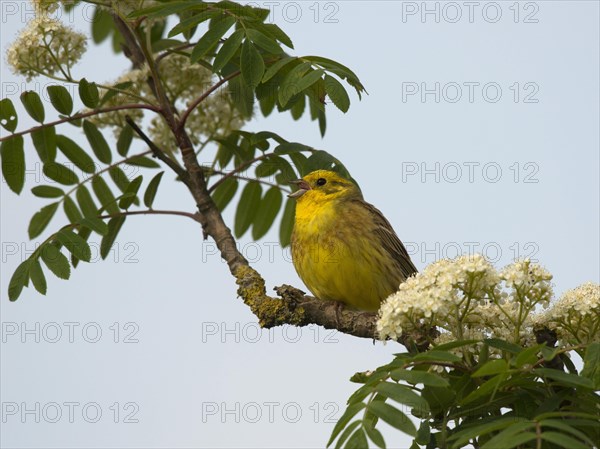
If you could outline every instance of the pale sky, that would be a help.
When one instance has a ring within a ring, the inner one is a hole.
[[[479,2],[471,8],[463,2],[257,2],[273,9],[272,19],[293,38],[297,55],[322,55],[342,62],[357,73],[369,93],[359,102],[351,92],[352,106],[346,116],[330,106],[327,135],[321,140],[316,124],[305,119],[295,122],[286,114],[252,120],[247,130],[273,130],[288,139],[326,150],[342,160],[361,186],[365,197],[389,218],[419,269],[439,258],[481,251],[499,267],[527,255],[552,271],[557,295],[588,280],[599,282],[599,5],[595,1]],[[402,347],[342,335],[316,327],[258,330],[255,318],[236,295],[236,284],[210,241],[203,242],[197,223],[177,217],[133,217],[128,220],[108,261],[99,261],[97,243],[93,243],[94,263],[80,265],[66,282],[48,275],[48,292],[45,298],[29,287],[15,304],[7,301],[7,283],[15,268],[36,246],[26,238],[29,219],[45,202],[28,193],[42,178],[30,143],[26,149],[29,166],[24,193],[18,197],[1,182],[1,395],[0,446],[8,448],[76,447],[83,448],[288,448],[323,447],[355,386],[348,381],[351,375],[387,363]],[[265,278],[269,289],[284,282],[303,288],[286,250],[279,249],[276,227],[258,243],[247,236],[239,241],[241,250]],[[105,45],[89,49],[75,73],[102,82],[119,76],[128,66]],[[3,53],[27,18],[26,3],[1,0],[0,47]],[[155,207],[194,211],[194,203],[181,186],[165,175]],[[2,57],[1,94],[18,105],[22,90],[45,91],[46,81],[27,83],[11,74]],[[78,10],[64,20],[88,33],[90,11]],[[384,428],[388,447],[408,448],[410,439]],[[33,124],[19,107],[20,130]],[[231,226],[234,208],[224,214]],[[60,131],[78,136],[67,124]],[[50,226],[62,226],[61,217]]]

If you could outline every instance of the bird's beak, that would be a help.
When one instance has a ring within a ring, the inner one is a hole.
[[[297,186],[298,190],[288,195],[288,197],[293,198],[298,198],[300,197],[309,190],[311,190],[311,188],[307,181],[306,181],[302,179],[297,179],[299,180],[290,181],[289,183]]]

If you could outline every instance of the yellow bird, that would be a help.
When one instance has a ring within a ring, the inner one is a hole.
[[[292,236],[292,255],[295,269],[306,286],[318,299],[339,301],[359,310],[376,311],[385,298],[398,289],[400,283],[417,271],[405,248],[388,221],[379,210],[365,201],[358,187],[352,182],[331,171],[317,170],[292,183],[297,185],[298,190],[288,196],[297,199],[294,229]]]

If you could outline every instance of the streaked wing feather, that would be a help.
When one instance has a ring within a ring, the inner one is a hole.
[[[405,278],[410,276],[418,271],[411,259],[405,247],[393,229],[390,223],[380,211],[372,205],[363,201],[363,203],[370,213],[374,220],[375,226],[374,232],[380,240],[383,247],[397,263]]]

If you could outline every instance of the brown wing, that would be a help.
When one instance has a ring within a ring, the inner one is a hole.
[[[383,247],[395,262],[405,278],[407,278],[418,271],[411,259],[405,247],[393,229],[389,222],[380,211],[371,204],[361,201],[364,206],[368,210],[374,221],[374,233],[380,240]]]

